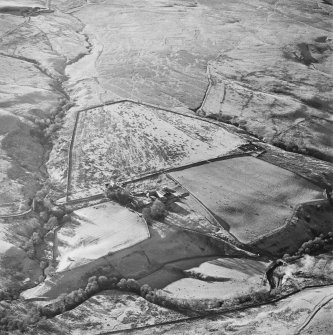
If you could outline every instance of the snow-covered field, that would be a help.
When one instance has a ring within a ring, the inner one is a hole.
[[[219,126],[200,119],[196,119],[176,114],[159,109],[129,102],[125,102],[89,110],[80,114],[72,152],[72,165],[70,191],[74,193],[83,190],[99,187],[103,189],[105,183],[111,179],[126,180],[171,168],[179,167],[189,164],[226,155],[241,145],[246,144],[244,140]]]
[[[247,294],[259,289],[267,289],[267,286],[263,285],[263,278],[267,264],[263,262],[254,260],[238,258],[222,258],[202,263],[199,267],[187,270],[186,272],[191,273],[194,277],[198,275],[210,277],[207,281],[201,280],[194,278],[183,278],[163,288],[167,293],[171,293],[173,297],[184,299],[223,299],[230,299],[243,294]]]
[[[224,279],[245,280],[251,277],[258,276],[262,276],[267,266],[267,262],[260,261],[248,259],[238,258],[222,258],[202,263],[199,267],[188,270],[193,273],[198,273],[208,276],[213,277],[220,280]]]
[[[150,236],[148,228],[145,221],[138,214],[111,202],[81,209],[74,212],[73,222],[65,225],[57,234],[58,244],[58,251],[60,255],[60,259],[58,271],[62,271],[71,268],[75,267],[113,252],[129,247],[146,239]]]
[[[269,286],[262,286],[262,279],[258,277],[243,281],[210,282],[207,282],[191,278],[187,278],[181,279],[167,286],[165,289],[174,298],[190,300],[207,299],[218,299],[223,300],[232,299],[242,295],[249,294],[263,288],[269,291]]]

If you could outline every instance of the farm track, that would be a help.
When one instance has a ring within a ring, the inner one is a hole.
[[[303,287],[298,289],[293,292],[289,293],[284,296],[273,299],[268,302],[254,304],[250,306],[247,306],[232,308],[231,309],[217,312],[212,311],[207,314],[196,316],[192,316],[175,320],[152,324],[153,325],[141,326],[137,327],[111,331],[108,332],[96,333],[93,335],[101,335],[124,334],[135,334],[136,331],[150,329],[155,328],[161,326],[172,325],[191,321],[208,319],[212,319],[220,317],[229,313],[236,312],[241,312],[253,308],[270,305],[285,299],[291,296],[304,290],[333,286],[333,284],[324,284],[320,285],[311,285]],[[317,307],[316,309],[311,315],[307,324],[302,325],[302,331],[310,321],[311,321],[320,308],[327,304],[327,303],[333,299],[331,295],[329,301],[326,300],[326,303]],[[297,332],[295,335],[301,334]]]
[[[240,157],[249,156],[249,153],[237,153],[239,154],[235,154],[224,156],[218,156],[218,157],[207,160],[200,161],[193,163],[188,164],[178,167],[163,169],[146,174],[137,178],[123,181],[120,182],[124,185],[127,185],[136,182],[155,177],[161,174],[165,174],[169,173],[202,165],[212,163],[210,162],[220,161],[228,159]],[[87,198],[76,199],[70,200],[69,197],[71,194],[68,190],[71,187],[67,187],[67,203],[85,201],[90,199],[92,200],[104,196],[103,193],[98,194],[86,197]],[[71,182],[71,177],[70,180]]]
[[[214,222],[217,226],[221,226],[224,229],[223,227],[218,221],[215,217],[211,210],[199,199],[189,190],[184,186],[177,180],[170,175],[168,174],[166,174],[166,176],[176,183],[178,184],[190,194],[203,208],[209,215],[214,221]],[[236,243],[236,245],[241,247],[245,247],[245,245],[238,240],[237,237],[232,234],[228,231],[228,234],[232,236],[233,240],[231,244],[235,247],[236,246],[232,243]],[[193,229],[182,227],[184,229],[199,233],[204,235],[206,235],[202,233]],[[208,221],[210,221],[209,218]]]
[[[228,240],[228,238],[222,238],[221,236],[217,236],[212,234],[206,233],[201,232],[197,230],[181,226],[179,226],[175,224],[165,223],[164,221],[164,224],[178,228],[179,228],[184,231],[188,231],[192,233],[198,234],[205,237],[209,237],[220,241],[223,241],[223,243],[227,244],[232,248],[236,249],[241,252],[246,253],[249,258],[257,260],[260,256],[256,257],[249,254],[248,253],[245,248],[247,247],[245,246],[235,238],[234,242],[233,240]],[[223,255],[224,259],[229,257],[227,255]],[[234,256],[232,257],[236,258],[239,256]],[[245,258],[245,255],[241,256]],[[244,249],[240,249],[240,247],[242,248]]]

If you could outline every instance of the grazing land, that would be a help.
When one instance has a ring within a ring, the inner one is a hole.
[[[98,205],[81,209],[74,212],[72,221],[64,226],[57,235],[59,259],[58,271],[64,271],[91,261],[106,255],[131,246],[146,239],[150,236],[147,225],[143,218],[139,217],[137,213],[131,212],[126,208],[113,203],[109,202]]]
[[[171,284],[165,287],[165,291],[179,298],[199,300],[202,299],[231,299],[241,295],[245,295],[261,289],[267,290],[267,286],[263,285],[265,270],[268,264],[263,261],[231,257],[211,260],[207,262],[203,262],[198,268],[192,268],[186,271],[191,278],[185,278],[175,281]],[[208,278],[203,280],[202,278]]]
[[[199,199],[218,217],[229,224],[230,232],[243,242],[248,243],[253,241],[262,235],[266,234],[284,225],[286,220],[290,218],[296,205],[322,197],[322,190],[317,186],[293,173],[252,157],[239,157],[179,171],[169,173]]]

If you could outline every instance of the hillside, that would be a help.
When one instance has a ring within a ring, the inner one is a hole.
[[[287,1],[259,0],[139,0],[122,1],[100,0],[0,0],[0,334],[116,334],[123,331],[134,334],[328,334],[332,332],[333,236],[332,194],[333,176],[332,96],[333,56],[332,1],[306,0]]]

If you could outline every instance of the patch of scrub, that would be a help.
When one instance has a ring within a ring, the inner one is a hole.
[[[134,212],[111,202],[81,209],[74,212],[72,222],[65,225],[57,234],[58,246],[58,251],[60,255],[60,259],[58,267],[58,272],[81,265],[106,255],[111,252],[114,252],[134,245],[150,237],[149,231],[145,221]]]
[[[136,327],[150,325],[162,322],[184,318],[182,314],[176,312],[159,306],[146,300],[138,295],[128,292],[124,293],[117,290],[108,290],[97,294],[70,311],[65,312],[49,320],[52,329],[61,329],[61,335],[90,335],[99,332],[104,332],[120,330],[131,327]],[[43,327],[37,325],[29,334],[44,334]]]

